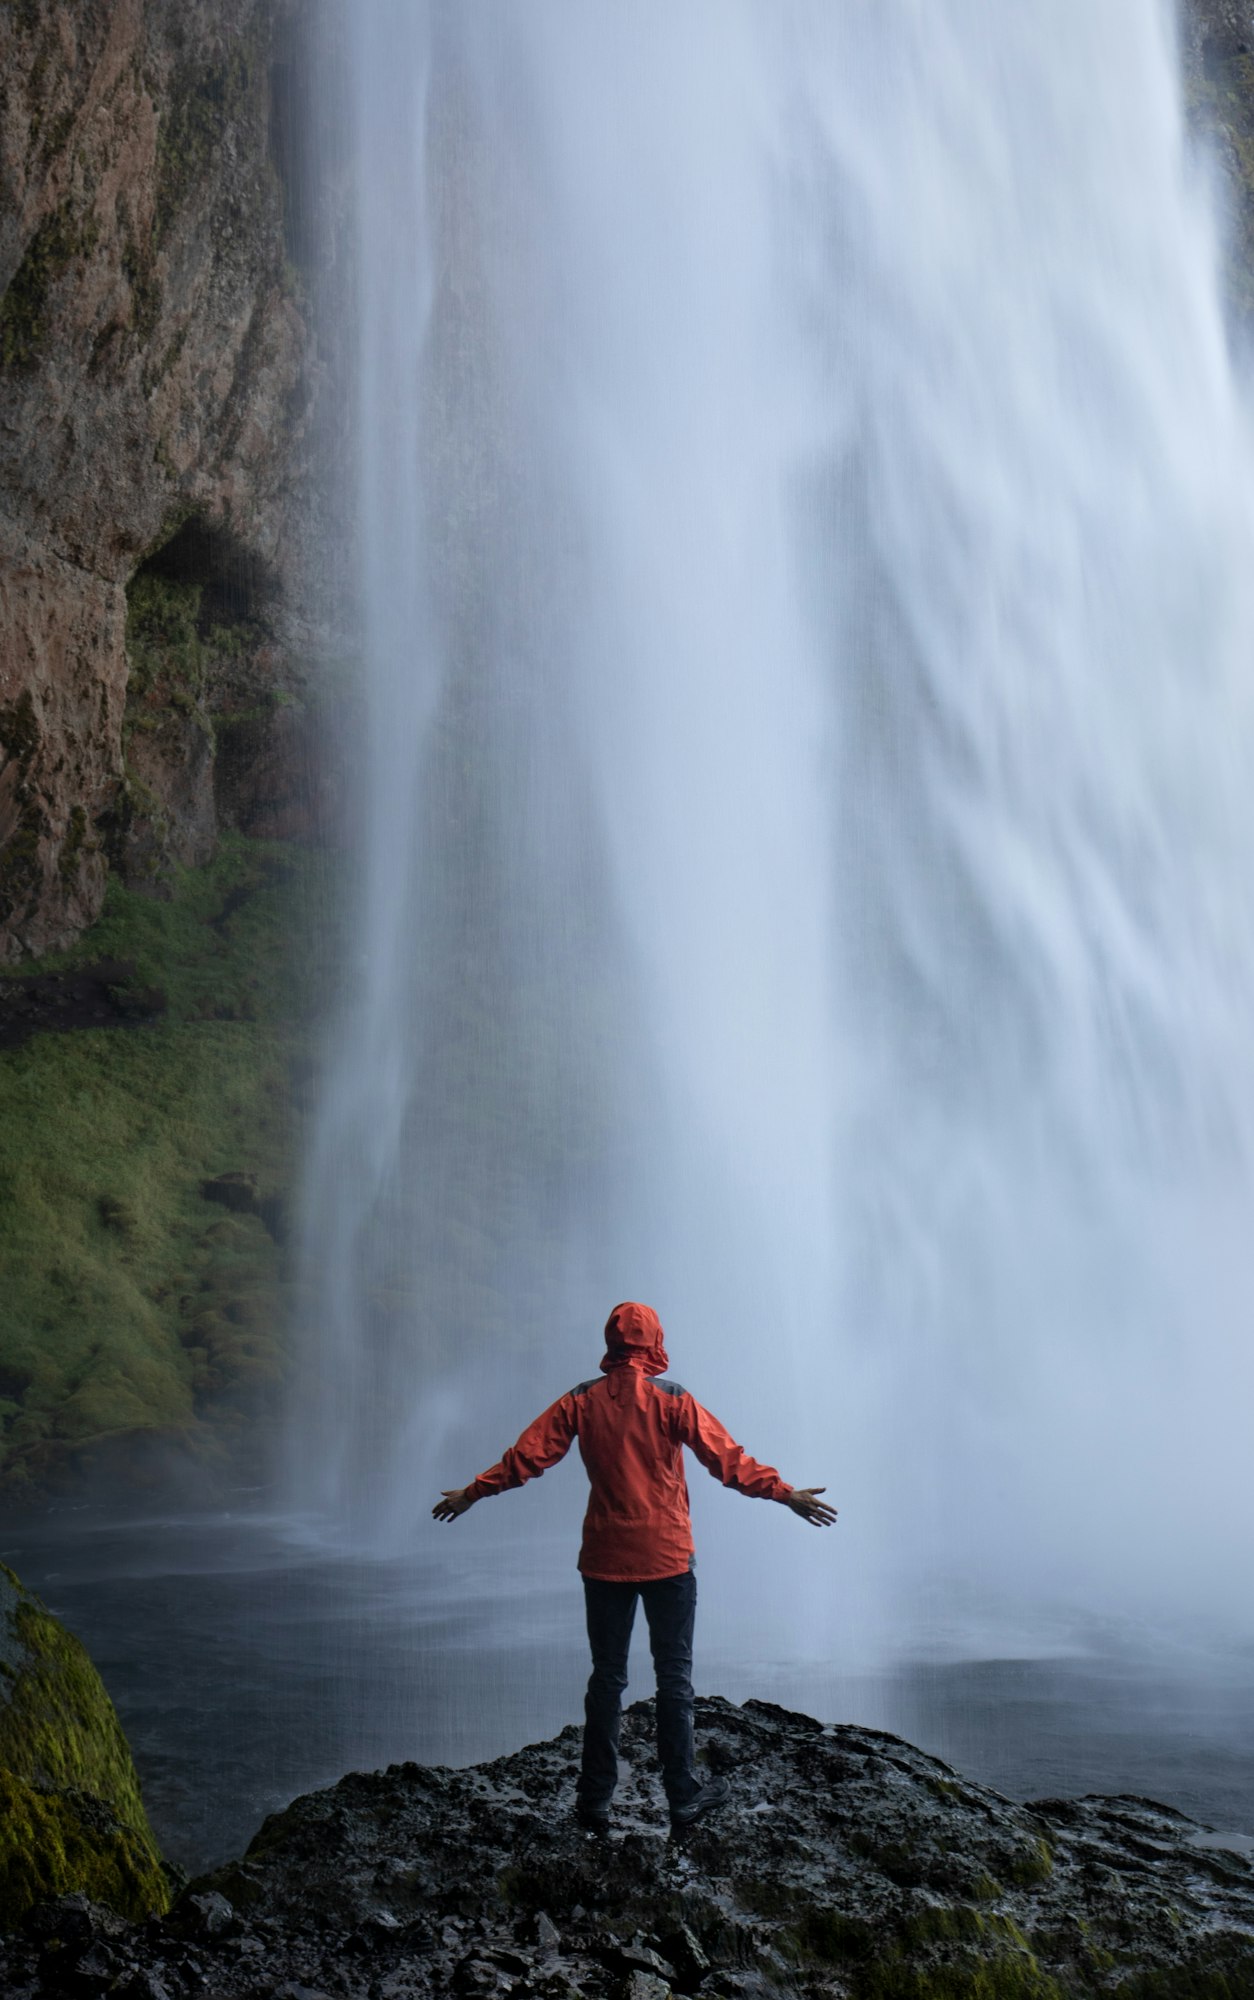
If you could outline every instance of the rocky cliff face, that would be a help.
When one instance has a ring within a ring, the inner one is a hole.
[[[345,573],[327,561],[348,537],[326,530],[340,422],[308,307],[308,276],[325,248],[304,136],[319,90],[308,89],[307,0],[5,0],[0,7],[0,788],[0,962],[69,944],[99,912],[109,866],[133,883],[159,887],[172,864],[204,861],[223,826],[283,837],[327,828],[339,814],[335,765],[306,708],[308,657],[325,646]],[[1190,111],[1216,156],[1232,251],[1234,306],[1241,317],[1254,312],[1254,7],[1249,0],[1182,0],[1179,19]],[[177,595],[155,603],[150,581]]]
[[[624,1719],[625,1768],[609,1840],[579,1832],[571,1817],[579,1732],[467,1771],[402,1766],[345,1779],[267,1821],[243,1860],[194,1885],[164,1922],[129,1932],[75,1903],[48,1906],[25,1938],[0,1949],[8,1992],[123,1993],[226,1996],[310,2000],[335,1993],[407,2000],[446,1995],[665,2000],[668,1994],[848,1996],[848,2000],[1055,2000],[1104,1994],[1131,2000],[1236,2000],[1254,1993],[1254,1865],[1235,1845],[1162,1806],[1131,1798],[1013,1803],[884,1732],[818,1723],[762,1703],[698,1702],[698,1735],[707,1763],[729,1773],[732,1802],[675,1845],[653,1768],[652,1703],[639,1703]]]
[[[1227,253],[1227,280],[1231,315],[1246,337],[1254,319],[1254,0],[1184,0],[1178,14],[1186,112],[1195,138],[1201,141],[1215,169],[1213,181]]]
[[[260,787],[240,764],[308,761],[308,747],[290,714],[273,742],[237,744],[231,775],[215,783],[219,724],[290,705],[328,602],[321,556],[318,394],[324,373],[311,332],[299,259],[308,246],[291,133],[295,9],[267,0],[12,0],[0,9],[0,491],[0,959],[67,944],[99,912],[109,860],[133,880],[154,877],[170,862],[206,859],[220,821],[247,825]]]

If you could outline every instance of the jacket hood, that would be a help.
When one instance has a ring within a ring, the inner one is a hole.
[[[606,1322],[605,1333],[607,1351],[600,1364],[601,1371],[607,1373],[625,1366],[639,1366],[647,1376],[664,1374],[669,1365],[664,1343],[663,1329],[657,1314],[650,1306],[636,1302],[623,1302],[615,1307]]]

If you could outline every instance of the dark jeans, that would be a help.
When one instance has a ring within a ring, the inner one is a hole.
[[[622,1692],[627,1682],[628,1654],[637,1598],[643,1598],[657,1683],[657,1742],[664,1787],[671,1810],[685,1808],[699,1789],[693,1766],[693,1696],[691,1672],[696,1593],[696,1574],[688,1572],[639,1584],[584,1578],[588,1635],[594,1664],[585,1699],[586,1720],[578,1794],[581,1805],[595,1810],[608,1805],[616,1784]]]

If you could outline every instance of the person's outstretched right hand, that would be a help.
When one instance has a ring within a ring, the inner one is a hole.
[[[432,1509],[433,1517],[436,1521],[452,1522],[470,1508],[475,1502],[468,1496],[468,1488],[447,1490]]]
[[[817,1497],[827,1490],[823,1488],[801,1489],[794,1488],[787,1500],[789,1507],[802,1518],[812,1525],[819,1526],[831,1525],[837,1520],[837,1510]]]

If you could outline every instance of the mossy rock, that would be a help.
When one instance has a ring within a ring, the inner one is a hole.
[[[35,1903],[76,1890],[134,1920],[165,1909],[170,1901],[164,1868],[146,1816],[130,1751],[111,1701],[85,1650],[7,1568],[0,1564],[0,1927],[12,1928]]]
[[[166,1883],[150,1847],[94,1794],[69,1789],[56,1791],[32,1784],[0,1768],[0,1928],[13,1928],[34,1905],[77,1891],[135,1921],[167,1906]]]
[[[0,1264],[5,1274],[5,1312],[0,1318],[0,1490],[13,1499],[73,1483],[88,1466],[124,1483],[143,1481],[167,1451],[217,1464],[222,1397],[252,1396],[260,1437],[272,1407],[259,1393],[282,1366],[291,1316],[292,1259],[277,1237],[300,1150],[301,1111],[293,1102],[287,1079],[296,1063],[312,1062],[310,1015],[336,977],[337,934],[316,916],[324,866],[303,851],[227,837],[208,867],[177,871],[169,900],[156,900],[111,881],[103,917],[72,952],[44,961],[32,974],[52,978],[107,961],[132,968],[125,993],[161,994],[162,1012],[64,1032],[40,1032],[0,1053]],[[256,1187],[256,1213],[231,1214],[203,1190],[233,1176]],[[213,1372],[187,1358],[192,1347],[212,1355]],[[4,983],[18,990],[27,969]]]
[[[947,1962],[921,1966],[888,1960],[860,1971],[853,1986],[858,2000],[1076,2000],[1054,1979],[1041,1971],[1033,1961],[1007,1958],[987,1959],[964,1953]]]

